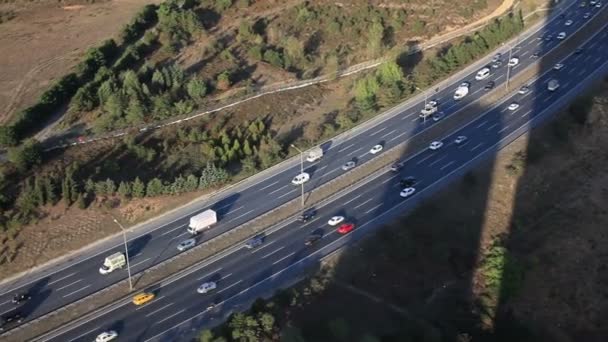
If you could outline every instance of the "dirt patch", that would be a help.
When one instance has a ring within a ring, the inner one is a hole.
[[[0,10],[7,5],[11,7],[15,17],[2,25],[0,36],[0,44],[3,48],[0,57],[1,72],[0,77],[0,123],[10,117],[14,112],[34,103],[35,99],[56,79],[65,74],[78,63],[86,49],[116,35],[146,3],[160,2],[155,0],[122,0],[96,4],[60,6],[60,4],[44,3],[33,5],[26,3],[2,4]]]

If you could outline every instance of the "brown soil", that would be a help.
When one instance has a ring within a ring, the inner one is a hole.
[[[2,49],[0,56],[0,113],[0,123],[10,117],[14,112],[32,104],[39,95],[56,79],[62,76],[78,63],[86,49],[116,35],[146,3],[160,2],[157,0],[120,0],[94,4],[83,4],[63,6],[59,3],[44,2],[36,4],[18,2],[10,4],[0,4],[0,9],[9,8],[14,12],[16,17],[1,25],[0,42]]]

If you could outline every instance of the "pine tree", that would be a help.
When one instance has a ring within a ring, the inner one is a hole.
[[[113,180],[107,178],[105,182],[106,193],[111,196],[112,195],[114,194],[116,190],[116,186]]]
[[[243,152],[246,156],[251,156],[253,153],[250,146],[248,138],[244,141]]]
[[[134,197],[138,198],[142,198],[146,195],[144,183],[137,177],[134,181],[132,187],[132,193]]]
[[[146,195],[149,197],[157,196],[163,194],[164,190],[164,187],[162,181],[158,178],[154,178],[148,182],[146,189]]]
[[[44,189],[44,179],[37,176],[35,177],[34,186],[34,195],[36,199],[37,204],[40,205],[45,205],[46,201]]]
[[[131,197],[132,193],[132,190],[131,183],[127,182],[121,181],[117,190],[120,196],[124,197],[122,198],[127,198]]]
[[[47,202],[53,205],[56,204],[57,200],[56,186],[54,178],[55,177],[50,175],[50,176],[44,178],[45,197]]]
[[[199,184],[198,185],[199,179],[195,175],[191,174],[187,177],[184,187],[184,190],[189,192],[194,191],[197,189]]]
[[[86,209],[87,205],[87,203],[85,197],[82,193],[78,193],[77,197],[77,201],[78,208],[82,209]]]

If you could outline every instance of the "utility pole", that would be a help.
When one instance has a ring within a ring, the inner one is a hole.
[[[129,257],[128,248],[126,234],[126,230],[120,222],[110,214],[110,215],[115,223],[121,228],[123,235],[124,246],[126,255],[127,268],[128,274],[129,283],[130,291],[132,291],[133,290],[132,279],[131,275]]]
[[[303,167],[303,162],[304,160],[303,155],[303,151],[301,150],[293,144],[291,144],[291,147],[297,150],[300,154],[301,164],[300,162],[301,168],[301,174],[305,173],[304,172]],[[304,193],[304,183],[302,183],[301,186],[301,205],[303,208],[305,204]]]

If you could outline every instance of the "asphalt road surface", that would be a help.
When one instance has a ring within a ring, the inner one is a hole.
[[[255,249],[240,248],[217,261],[204,265],[176,281],[154,290],[158,298],[143,306],[136,306],[128,302],[56,337],[50,341],[92,341],[99,332],[110,329],[117,331],[121,340],[136,341],[160,340],[167,341],[183,340],[194,335],[192,327],[200,328],[221,319],[222,312],[243,301],[255,298],[261,290],[267,289],[277,282],[294,276],[311,262],[327,254],[377,225],[379,218],[392,211],[399,213],[418,202],[424,192],[449,179],[485,154],[494,155],[501,147],[529,129],[532,120],[540,119],[560,107],[558,102],[568,92],[575,94],[584,88],[577,89],[586,78],[593,77],[596,71],[608,70],[608,29],[604,29],[584,45],[582,53],[571,55],[563,61],[563,70],[549,72],[530,84],[530,90],[525,94],[516,93],[472,122],[442,139],[444,146],[436,151],[426,149],[407,159],[404,168],[398,173],[388,171],[319,209],[316,219],[305,224],[294,222],[266,236],[263,244]],[[333,215],[340,215],[357,226],[351,234],[342,235],[326,223]],[[416,192],[409,198],[401,198],[399,180],[407,175],[416,178]],[[207,295],[197,294],[196,288],[206,281],[215,281],[219,287]],[[320,233],[323,237],[314,246],[304,246],[304,240],[313,233]],[[555,93],[547,90],[548,81],[554,78],[560,80],[561,86]],[[454,144],[455,137],[465,135],[468,139],[463,144]],[[512,111],[507,107],[515,101],[520,107]]]
[[[129,251],[132,273],[137,273],[177,254],[176,244],[188,237],[187,228],[189,217],[211,207],[218,212],[220,222],[200,239],[207,240],[225,232],[299,196],[300,188],[291,184],[291,180],[299,171],[299,163],[282,171],[256,183],[248,184],[246,189],[227,195],[222,199],[170,223],[158,226],[154,230],[129,241]],[[50,274],[37,278],[30,275],[27,281],[17,281],[18,285],[0,295],[0,315],[10,313],[16,307],[9,301],[15,292],[28,292],[34,297],[18,309],[26,316],[25,322],[82,298],[127,277],[127,270],[119,270],[107,275],[99,275],[98,270],[106,256],[123,249],[123,244],[117,242],[115,247],[65,266]],[[403,142],[421,132],[441,123],[430,120],[423,122],[417,117],[424,102],[415,102],[396,114],[378,124],[357,132],[335,146],[325,144],[325,157],[318,162],[306,164],[305,168],[311,175],[311,179],[304,188],[309,191],[344,173],[340,167],[349,160],[357,159],[357,167],[361,167],[375,156],[369,153],[371,146],[381,143],[386,150]],[[461,165],[470,155],[460,152],[474,147],[472,153],[491,145],[493,139],[506,134],[520,121],[525,123],[534,112],[533,106],[544,92],[533,90],[521,98],[521,107],[516,111],[504,112],[519,120],[505,126],[487,119],[478,123],[477,134],[485,133],[487,137],[480,140],[472,137],[466,145],[456,146],[448,139],[445,146],[438,152],[424,151],[413,159],[416,166],[425,170],[419,186],[424,186],[428,181]],[[568,7],[566,18],[553,20],[537,32],[519,42],[512,54],[520,59],[519,64],[510,70],[511,77],[538,60],[530,55],[537,53],[542,56],[559,45],[559,41],[554,37],[560,32],[573,33],[590,19],[582,19],[585,12],[597,13],[600,9]],[[439,110],[449,116],[468,105],[474,104],[485,92],[484,87],[488,81],[494,81],[497,87],[506,82],[507,68],[507,56],[503,54],[503,65],[498,68],[493,68],[491,76],[482,81],[475,81],[476,70],[435,93],[429,98],[439,101]],[[356,206],[358,212],[367,214],[357,219],[361,224],[398,198],[384,198],[382,203],[372,197],[360,196],[366,201]],[[581,65],[590,68],[597,67],[606,55],[593,55],[590,48],[589,52],[577,56]],[[562,88],[566,89],[587,72],[568,64],[560,73],[564,75],[573,75],[572,79],[563,81]],[[278,252],[266,261],[276,262],[277,267],[294,260],[300,253],[286,246],[283,252],[293,251],[291,256]],[[460,101],[455,101],[452,97],[457,86],[464,80],[471,82],[470,93]],[[236,290],[249,283],[246,276],[231,270],[231,279],[242,279],[240,284],[233,285]],[[301,239],[290,235],[289,239],[294,246],[301,246]],[[549,103],[554,97],[559,96],[559,91],[539,101]],[[548,33],[553,33],[553,39],[548,41],[541,38]],[[568,18],[575,22],[570,26],[563,25]],[[178,317],[186,316],[191,311],[185,310]],[[330,241],[333,234],[329,234],[323,241]],[[452,155],[446,152],[452,150],[459,152]],[[149,307],[163,302],[159,299]],[[224,293],[229,294],[231,290],[225,288]],[[150,327],[149,331],[161,331]],[[285,260],[273,259],[280,256]],[[350,208],[357,204],[352,201]]]
[[[552,70],[530,83],[528,92],[521,94],[516,91],[511,96],[485,112],[473,121],[441,139],[445,146],[437,150],[425,149],[408,158],[402,170],[398,173],[387,171],[361,185],[356,189],[319,208],[315,219],[307,223],[292,222],[265,237],[264,244],[255,249],[236,249],[218,260],[204,264],[179,279],[154,290],[157,298],[143,306],[136,306],[129,302],[122,303],[111,310],[53,337],[49,341],[90,341],[103,330],[117,330],[120,340],[137,341],[161,340],[166,341],[184,340],[194,335],[200,327],[210,326],[233,310],[294,277],[325,255],[376,227],[380,221],[412,207],[429,193],[444,185],[482,158],[495,155],[500,148],[530,129],[531,125],[559,109],[595,78],[608,71],[608,28],[604,28],[583,45],[581,53],[573,53],[563,60],[564,67],[560,70]],[[335,227],[330,227],[327,222],[334,215],[346,216],[346,222],[356,223],[355,231],[345,235],[337,233]],[[402,188],[398,181],[405,176],[415,177],[415,194],[405,199],[398,195]],[[215,281],[219,287],[207,295],[197,294],[196,288],[206,281]],[[312,246],[305,246],[304,241],[313,233],[322,234],[322,238]],[[549,79],[558,79],[562,85],[554,92],[546,90]],[[534,40],[523,44],[520,57],[528,46],[539,47]],[[415,117],[418,107],[397,119]],[[459,136],[467,136],[466,142],[458,144],[453,141]],[[488,80],[473,82],[473,89],[478,89]],[[355,145],[342,160],[357,154]],[[513,102],[519,104],[518,109],[508,109]],[[445,94],[441,103],[450,104]],[[393,129],[390,125],[382,131]]]

